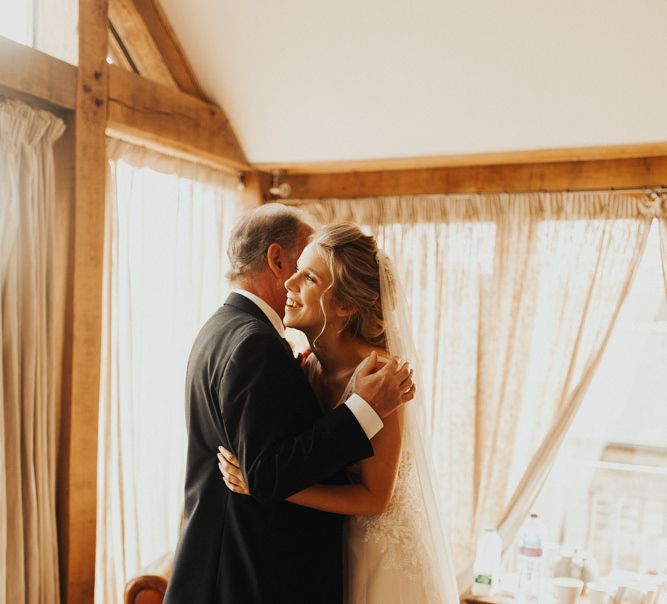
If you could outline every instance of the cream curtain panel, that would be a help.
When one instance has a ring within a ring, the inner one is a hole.
[[[186,364],[193,339],[201,325],[223,302],[228,288],[224,276],[227,267],[226,242],[240,204],[237,178],[114,141],[109,146],[109,163],[102,350],[99,439],[97,560],[95,601],[99,604],[121,604],[125,583],[150,563],[175,547],[182,508],[186,440],[183,396]]]
[[[651,219],[642,212],[642,203],[633,197],[608,193],[568,194],[437,196],[298,202],[322,221],[350,220],[365,226],[377,236],[380,244],[393,258],[410,294],[415,339],[421,352],[432,431],[437,485],[449,527],[461,590],[469,585],[475,537],[484,526],[498,526],[505,544],[509,546],[535,499],[593,375],[645,247]]]
[[[58,326],[62,327],[64,310],[57,302],[61,276],[55,273],[55,235],[56,205],[53,145],[65,130],[63,121],[49,112],[34,109],[20,101],[0,99],[0,338],[3,353],[0,368],[0,601],[14,604],[59,602],[58,558],[56,519],[56,458],[59,372],[61,355],[56,343],[60,341]]]
[[[653,202],[655,206],[654,211],[655,215],[659,222],[660,234],[660,246],[662,265],[663,276],[665,285],[665,294],[667,297],[667,193],[663,193]]]

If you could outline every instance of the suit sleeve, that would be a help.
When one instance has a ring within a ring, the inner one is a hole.
[[[372,447],[359,423],[346,405],[342,405],[315,420],[305,431],[295,434],[293,417],[294,409],[301,405],[294,398],[305,394],[297,382],[298,374],[293,362],[285,352],[277,338],[257,333],[246,338],[233,353],[221,379],[219,396],[222,403],[223,419],[230,444],[234,449],[250,491],[255,498],[266,501],[278,501],[330,476],[346,465],[373,455]]]

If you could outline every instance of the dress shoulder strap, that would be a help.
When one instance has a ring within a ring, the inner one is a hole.
[[[353,391],[355,381],[357,374],[365,362],[365,359],[358,364],[349,380],[347,385],[341,397],[337,403],[336,407],[346,401],[351,395]],[[383,364],[387,363],[389,359],[384,356],[378,356],[378,360]]]

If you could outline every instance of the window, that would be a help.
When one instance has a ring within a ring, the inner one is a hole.
[[[182,509],[186,445],[184,385],[187,361],[195,337],[202,325],[224,301],[228,291],[226,246],[239,203],[235,177],[220,174],[203,178],[205,170],[131,146],[113,144],[111,151],[106,290],[103,326],[98,467],[98,526],[96,592],[95,601],[101,604],[121,601],[125,583],[153,561],[175,548]]]
[[[7,38],[25,45],[33,46],[33,21],[34,5],[32,0],[21,0],[14,2],[4,0],[0,2],[0,36]]]
[[[579,549],[592,554],[599,564],[602,576],[621,570],[653,574],[667,572],[667,311],[658,250],[658,225],[656,220],[650,235],[645,254],[594,379],[535,508],[545,521],[550,539],[568,549]]]
[[[67,62],[74,64],[78,64],[78,0],[0,0],[0,36],[4,37],[33,48]]]

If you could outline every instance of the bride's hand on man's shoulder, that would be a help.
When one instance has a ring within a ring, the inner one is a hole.
[[[355,382],[354,392],[366,400],[381,418],[385,418],[396,410],[401,405],[413,399],[416,387],[412,380],[412,370],[407,362],[397,357],[390,357],[383,366],[378,359],[378,353],[374,350],[369,356],[357,374]]]
[[[225,483],[228,489],[233,492],[238,494],[251,495],[242,473],[240,469],[238,458],[222,446],[219,446],[217,455],[218,461],[218,467]]]

